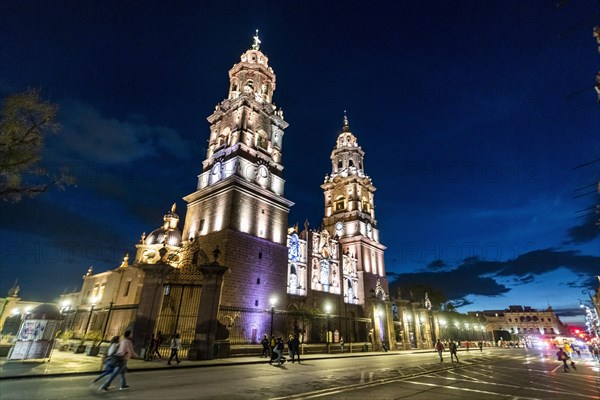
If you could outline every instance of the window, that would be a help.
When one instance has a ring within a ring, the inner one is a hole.
[[[344,166],[343,165],[341,158],[339,161],[338,159],[338,163],[337,165],[338,169],[340,169]]]
[[[512,322],[512,318],[509,318],[508,321],[511,322]]]
[[[257,285],[260,284],[260,278],[257,278],[257,282],[256,283]]]
[[[336,211],[345,210],[346,206],[345,205],[345,198],[342,197],[337,200],[336,201],[336,208],[335,206]]]
[[[199,231],[201,232],[203,230],[205,222],[205,219],[201,219],[199,225]]]
[[[353,159],[352,161],[350,158],[349,163],[349,167],[354,167]]]
[[[258,306],[258,300],[255,300],[255,306]]]
[[[127,297],[129,294],[129,292],[131,284],[131,280],[129,280],[126,282],[125,289],[123,295],[123,297]]]

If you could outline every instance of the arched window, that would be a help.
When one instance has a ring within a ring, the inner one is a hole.
[[[260,130],[257,132],[256,139],[256,147],[259,148],[264,149],[268,149],[268,139],[267,134],[264,130]]]
[[[335,210],[338,211],[345,210],[346,207],[345,202],[345,198],[343,197],[339,197],[336,199],[335,206]]]
[[[337,166],[339,170],[340,169],[344,166],[343,165],[342,160],[340,159],[339,158]]]
[[[350,159],[349,162],[349,167],[354,167],[354,164],[352,159]]]

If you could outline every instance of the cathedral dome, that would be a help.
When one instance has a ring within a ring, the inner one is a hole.
[[[166,213],[163,218],[163,226],[152,231],[145,239],[145,244],[151,245],[154,244],[166,244],[172,246],[181,246],[182,233],[178,228],[179,217],[176,213],[176,204],[173,204],[171,210]]]
[[[41,319],[56,320],[60,319],[60,313],[59,309],[55,306],[51,304],[46,304],[46,303],[38,306],[32,310],[28,319]]]
[[[160,227],[151,232],[146,238],[145,243],[149,245],[152,244],[160,244],[164,243],[171,246],[180,246],[182,238],[182,233],[177,229],[164,229],[164,227]]]

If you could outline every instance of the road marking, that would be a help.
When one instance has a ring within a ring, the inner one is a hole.
[[[476,393],[493,395],[505,397],[508,395],[504,393],[498,393],[476,389],[462,388],[451,386],[441,385],[428,383],[416,382],[407,380],[406,383],[425,386],[434,387],[438,387],[442,388],[469,392]],[[513,399],[526,400],[545,400],[542,398],[538,398],[518,396],[517,397],[513,397]]]
[[[540,388],[526,387],[522,385],[518,385],[503,383],[491,382],[479,380],[476,383],[483,385],[496,386],[514,388],[521,389],[525,388],[529,390],[540,392],[555,394],[564,394],[570,396],[570,397],[577,396],[585,398],[597,399],[597,396],[591,396],[583,394],[575,393],[569,390],[553,390]],[[414,378],[426,378],[441,379],[450,380],[454,381],[459,382],[471,383],[473,381],[464,380],[460,380],[456,378],[450,377],[422,375]],[[448,387],[452,387],[443,385],[441,386]],[[413,382],[407,380],[407,382]]]

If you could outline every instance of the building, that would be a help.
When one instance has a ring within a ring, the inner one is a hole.
[[[32,310],[45,303],[25,300],[19,297],[20,287],[15,283],[5,298],[0,298],[0,343],[11,343],[18,333],[19,328],[22,321]]]
[[[514,305],[504,310],[487,310],[476,313],[471,313],[477,316],[481,316],[485,319],[486,329],[493,336],[495,341],[502,339],[508,340],[508,337],[500,337],[501,332],[507,332],[522,339],[553,339],[560,335],[565,335],[567,330],[556,313],[549,307],[545,310],[537,310],[527,306]]]
[[[380,242],[374,199],[375,187],[365,171],[364,154],[344,115],[342,128],[331,154],[332,168],[321,186],[324,194],[324,215],[321,229],[288,228],[288,212],[293,203],[284,197],[282,145],[287,124],[282,111],[272,102],[276,86],[276,76],[260,46],[257,33],[252,46],[229,71],[229,91],[209,117],[209,144],[195,191],[184,197],[187,207],[183,229],[179,228],[180,218],[174,205],[164,216],[162,225],[148,235],[144,233],[137,244],[133,265],[126,256],[119,268],[98,274],[88,270],[70,326],[79,338],[100,330],[104,339],[132,327],[136,346],[148,343],[151,335],[159,331],[166,335],[180,333],[183,343],[190,344],[188,358],[209,358],[226,354],[228,346],[259,342],[264,334],[284,335],[299,334],[305,342],[337,343],[343,336],[347,343],[367,342],[377,349],[385,345],[391,348],[432,347],[434,336],[432,318],[424,304],[390,300],[384,262],[385,246]]]

